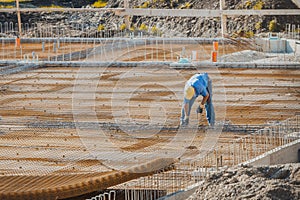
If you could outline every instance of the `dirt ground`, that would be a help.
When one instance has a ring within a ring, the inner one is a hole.
[[[137,43],[127,48],[127,51],[124,51],[124,47],[120,48],[121,41],[115,40],[117,41],[83,41],[79,43],[62,41],[59,44],[57,41],[51,42],[47,41],[43,43],[21,43],[20,47],[13,43],[5,43],[0,41],[0,60],[23,60],[25,55],[30,60],[32,59],[32,55],[35,54],[41,60],[54,60],[61,57],[61,55],[65,55],[64,59],[66,60],[69,58],[69,54],[75,52],[82,52],[82,55],[91,49],[95,49],[96,57],[90,56],[92,60],[109,61],[112,59],[115,61],[177,61],[180,56],[189,57],[192,55],[192,51],[197,52],[194,61],[210,60],[211,56],[211,51],[213,51],[213,45],[206,42],[201,42],[194,44],[173,44],[167,41],[162,44],[157,41],[153,41],[144,45]],[[219,56],[251,48],[250,44],[239,43],[235,44],[219,44],[218,55]],[[104,54],[100,54],[98,53],[105,44],[112,44],[113,49],[110,50]],[[131,43],[127,41],[127,46]],[[76,58],[72,60],[80,60]]]
[[[15,43],[4,43],[4,42],[0,44],[0,59],[3,60],[13,60],[17,59],[20,60],[24,59],[24,56],[28,56],[28,59],[32,59],[33,52],[41,60],[49,60],[50,58],[54,58],[60,55],[64,54],[66,55],[71,53],[75,51],[84,51],[90,48],[94,48],[98,46],[101,46],[102,44],[90,42],[73,43],[65,42],[51,42],[47,41],[43,43],[23,43],[22,42],[20,46],[18,46],[17,47]]]

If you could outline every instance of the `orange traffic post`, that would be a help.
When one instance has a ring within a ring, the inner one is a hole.
[[[219,42],[215,41],[213,43],[213,51],[218,51],[218,43]]]
[[[217,62],[217,52],[216,51],[212,51],[211,56],[212,62]]]
[[[20,48],[21,44],[21,42],[19,37],[17,37],[16,40],[16,47]]]

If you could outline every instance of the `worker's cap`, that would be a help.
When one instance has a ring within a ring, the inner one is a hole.
[[[190,86],[186,88],[184,92],[184,97],[188,100],[189,100],[194,96],[195,92],[194,87]]]

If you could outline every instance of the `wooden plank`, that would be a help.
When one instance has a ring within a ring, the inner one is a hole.
[[[107,11],[112,12],[121,12],[126,10],[123,8],[20,8],[20,12],[103,12]],[[11,9],[0,9],[0,13],[3,12],[17,12],[17,9],[13,8]]]
[[[300,15],[300,9],[281,9],[249,10],[245,9],[241,10],[220,10],[198,9],[135,9],[127,8],[129,9],[121,8],[22,8],[19,12],[103,12],[107,11],[110,12],[114,12],[118,15],[123,16],[127,15],[132,16],[162,16],[168,17],[166,16],[183,17],[219,17],[222,15],[232,16],[241,15]],[[0,12],[17,12],[17,9],[0,9]]]
[[[244,10],[246,9],[240,10],[218,10],[196,9],[127,9],[123,12],[121,12],[121,15],[142,16],[163,16],[168,17],[166,16],[189,17],[219,17],[222,15],[232,16],[251,15],[300,15],[300,9],[280,9],[276,10],[272,9],[268,10]]]

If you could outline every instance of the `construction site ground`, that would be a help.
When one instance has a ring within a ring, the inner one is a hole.
[[[143,163],[153,158],[127,157],[119,157],[111,158],[111,163],[107,163],[104,158],[110,155],[114,157],[114,150],[131,154],[150,153],[157,148],[164,148],[178,133],[178,129],[185,81],[195,73],[207,72],[213,81],[213,100],[215,108],[217,123],[221,125],[227,123],[234,125],[264,126],[268,124],[276,123],[294,116],[300,109],[300,71],[295,69],[286,70],[282,69],[239,69],[208,67],[204,66],[196,69],[174,69],[168,66],[162,67],[153,66],[149,67],[78,67],[66,66],[68,67],[45,67],[0,77],[0,128],[0,175],[1,182],[0,193],[11,192],[40,190],[61,187],[74,184],[75,190],[88,176],[99,176],[126,169]],[[206,129],[193,129],[194,139],[188,144],[175,143],[172,150],[176,151],[177,147],[187,149],[181,154],[182,159],[190,158],[199,153],[201,143],[204,137],[211,137],[206,134]],[[221,132],[216,139],[218,145],[226,145],[247,132]],[[205,116],[195,116],[196,104],[191,111],[191,127],[206,126]],[[47,178],[41,185],[31,185],[39,176],[52,178],[50,182]],[[13,180],[12,176],[23,177],[15,180],[15,184],[8,184]],[[137,60],[139,55],[135,52],[134,56]],[[107,146],[108,141],[115,146]],[[97,151],[104,151],[108,154],[102,154]]]
[[[33,55],[38,56],[39,60],[70,60],[70,56],[71,53],[78,52],[82,55],[89,54],[89,60],[96,61],[176,61],[182,54],[183,48],[185,56],[191,57],[193,51],[197,51],[195,61],[211,60],[211,51],[213,51],[213,46],[206,41],[193,41],[189,44],[179,42],[174,44],[168,40],[164,41],[147,41],[146,39],[128,40],[124,41],[119,39],[112,40],[102,41],[101,40],[76,42],[70,42],[62,40],[59,44],[57,41],[46,41],[43,43],[40,41],[34,43],[22,42],[18,47],[15,42],[6,42],[2,41],[0,45],[0,60],[22,60],[26,56],[31,60]],[[228,55],[228,54],[245,50],[253,47],[253,44],[243,41],[231,41],[231,43],[218,45],[218,56]],[[103,51],[105,45],[112,45],[106,52],[101,54],[99,52]],[[84,56],[80,57],[74,58],[72,60],[79,60],[77,59],[85,60]],[[245,58],[250,56],[245,54]]]

